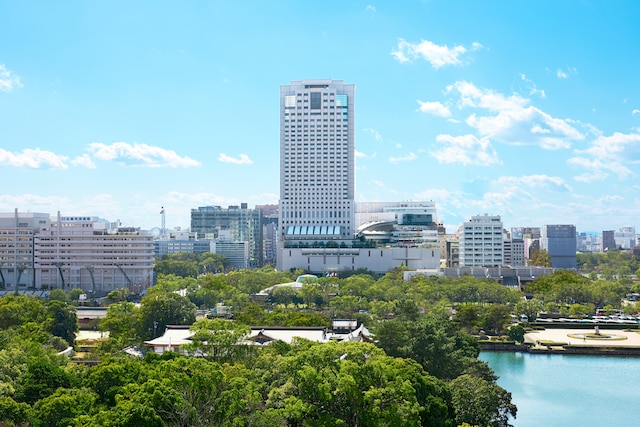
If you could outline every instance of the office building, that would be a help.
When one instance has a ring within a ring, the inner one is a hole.
[[[469,221],[463,223],[459,230],[459,266],[464,266],[495,267],[502,266],[504,262],[503,249],[503,224],[499,215],[491,215],[485,214],[471,217]]]
[[[218,254],[224,256],[229,264],[236,269],[244,269],[249,267],[249,245],[247,241],[242,242],[234,241],[216,240],[211,242],[211,253]]]
[[[0,213],[0,289],[23,289],[35,287],[33,264],[33,234],[50,225],[50,215],[45,213],[20,212],[16,209],[13,213]]]
[[[198,240],[209,240],[231,242],[247,242],[249,252],[246,262],[248,267],[261,267],[263,263],[263,244],[262,217],[260,209],[248,209],[247,204],[243,203],[239,206],[230,206],[225,209],[219,206],[206,206],[191,210],[191,231],[196,233]]]
[[[278,220],[279,214],[278,205],[256,205],[256,208],[262,212],[262,221],[263,261],[265,265],[269,264],[275,266],[277,262],[278,246]]]
[[[547,251],[551,259],[551,265],[553,268],[568,269],[576,268],[576,250],[577,246],[576,237],[576,230],[575,225],[544,225],[541,231],[540,248]]]
[[[329,240],[352,240],[354,233],[355,147],[354,129],[355,85],[338,80],[301,80],[280,87],[280,221],[279,226],[284,242],[309,238]]]
[[[624,250],[633,249],[636,245],[636,236],[635,227],[631,226],[629,227],[623,227],[617,230],[614,234],[614,238],[616,246]]]
[[[120,227],[114,230],[109,230],[106,224],[95,217],[80,216],[64,217],[58,213],[57,219],[51,221],[51,226],[34,234],[34,261],[35,279],[41,288],[55,288],[66,289],[80,288],[93,294],[127,287],[133,293],[141,293],[153,284],[154,257],[153,252],[153,236],[149,233],[133,227]]]
[[[510,237],[504,239],[504,266],[517,267],[525,265],[525,244],[523,239],[514,239]]]
[[[301,80],[280,87],[280,159],[279,248],[277,264],[279,270],[298,268],[314,274],[332,274],[338,272],[365,269],[381,274],[400,265],[415,268],[437,268],[439,264],[438,233],[435,223],[435,203],[374,203],[358,212],[355,202],[355,86],[339,80]]]
[[[607,252],[605,251],[613,250],[617,248],[615,238],[615,234],[614,230],[604,230],[606,231],[602,231],[602,249],[601,247],[602,252]]]
[[[154,263],[152,235],[139,229],[128,227],[109,228],[109,223],[90,216],[61,216],[60,212],[53,220],[48,214],[21,213],[16,210],[13,214],[0,213],[0,278],[5,289],[20,290],[80,288],[93,295],[105,294],[109,291],[125,287],[135,293],[142,292],[153,284],[153,273]]]
[[[211,245],[212,240],[198,239],[196,233],[187,231],[177,230],[164,235],[159,239],[154,239],[154,257],[161,258],[166,255],[182,253],[189,253],[200,254],[208,252],[212,252]]]

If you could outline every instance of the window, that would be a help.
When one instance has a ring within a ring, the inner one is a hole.
[[[291,108],[295,107],[296,103],[295,96],[285,96],[285,108]]]
[[[319,92],[312,92],[311,95],[311,109],[320,109],[321,107],[321,93]]]

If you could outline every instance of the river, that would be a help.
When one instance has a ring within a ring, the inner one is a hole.
[[[640,400],[640,358],[631,357],[565,355],[551,355],[504,352],[481,352],[480,359],[486,361],[499,377],[498,384],[512,393],[512,402],[518,406],[517,418],[511,422],[517,427],[544,426],[622,426],[640,425],[640,415],[635,411]]]

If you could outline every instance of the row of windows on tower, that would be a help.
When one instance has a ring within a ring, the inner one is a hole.
[[[343,113],[337,112],[339,113],[325,111],[323,112],[297,112],[293,111],[285,110],[284,114],[285,118],[293,116],[335,116],[342,117],[335,120],[338,121],[347,121],[348,117],[347,110],[343,110]],[[295,121],[292,118],[291,121]],[[297,120],[300,121],[300,119]]]

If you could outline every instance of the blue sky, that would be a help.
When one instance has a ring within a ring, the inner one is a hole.
[[[108,1],[0,1],[0,212],[25,211],[97,216],[146,229],[161,226],[160,209],[165,206],[167,227],[189,227],[191,208],[213,205],[277,203],[279,188],[279,86],[297,79],[329,78],[356,84],[357,201],[434,200],[449,233],[474,214],[501,214],[505,227],[571,223],[581,231],[598,231],[637,225],[640,208],[640,48],[640,2],[634,1],[385,1]]]

